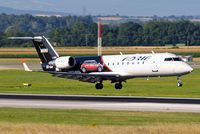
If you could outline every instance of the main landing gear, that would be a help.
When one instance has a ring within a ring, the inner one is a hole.
[[[102,82],[98,82],[100,83],[96,83],[95,88],[99,90],[103,89],[103,85]],[[121,82],[115,84],[115,89],[118,90],[122,89],[123,86]]]
[[[178,75],[177,80],[178,80],[177,85],[178,87],[182,87],[183,85],[180,75],[179,77]]]
[[[115,89],[118,90],[122,89],[123,86],[122,86],[121,82],[115,84]]]
[[[95,89],[103,89],[103,85],[101,81],[100,83],[96,83],[95,87],[97,88]]]

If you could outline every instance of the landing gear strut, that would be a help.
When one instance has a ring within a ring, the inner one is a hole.
[[[182,87],[183,85],[181,78],[178,76],[177,78],[178,82],[177,85],[178,87]]]
[[[119,90],[122,89],[123,86],[122,86],[121,82],[115,84],[115,89]]]
[[[95,88],[98,89],[103,89],[103,85],[100,81],[100,83],[96,83]]]

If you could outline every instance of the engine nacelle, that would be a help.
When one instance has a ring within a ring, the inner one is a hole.
[[[66,57],[60,57],[56,59],[54,63],[56,68],[61,69],[68,69],[73,67],[74,65],[75,67],[76,62],[74,58],[69,56],[64,56]]]

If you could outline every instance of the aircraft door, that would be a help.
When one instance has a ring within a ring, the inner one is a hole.
[[[152,68],[152,72],[159,72],[157,62],[155,61],[153,61]]]

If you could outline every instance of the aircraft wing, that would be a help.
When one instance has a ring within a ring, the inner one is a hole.
[[[86,73],[82,73],[79,71],[64,72],[50,71],[34,71],[35,72],[47,72],[53,75],[54,76],[64,78],[66,78],[80,80],[80,81],[93,83],[98,82],[104,80],[111,80],[113,82],[125,81],[127,78],[124,77],[119,74],[112,72],[96,72]],[[29,69],[28,65],[27,65],[25,60],[23,60],[22,63],[25,71],[32,71],[32,70]]]
[[[103,80],[111,80],[112,82],[119,81],[124,81],[125,79],[119,74],[111,72],[93,72],[89,73],[73,72],[60,72],[52,71],[48,71],[48,73],[52,74],[52,75],[57,77],[66,78],[80,80],[80,81],[93,83]]]

